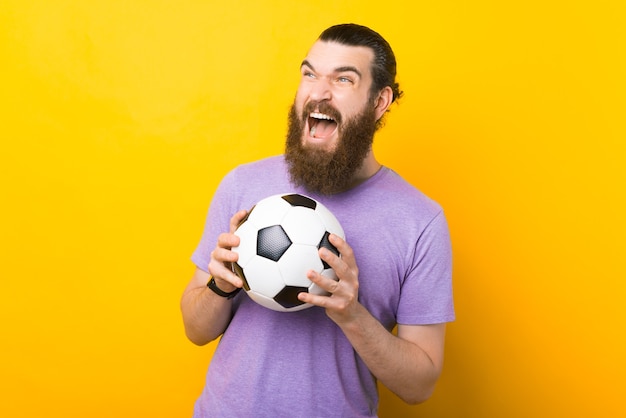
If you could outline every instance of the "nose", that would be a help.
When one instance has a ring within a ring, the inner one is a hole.
[[[319,78],[313,83],[309,92],[309,96],[310,100],[318,102],[323,101],[327,101],[331,100],[332,96],[331,87],[330,83],[324,78]]]

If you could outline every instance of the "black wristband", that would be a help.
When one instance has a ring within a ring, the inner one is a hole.
[[[225,292],[219,288],[216,284],[215,279],[211,276],[209,281],[207,284],[208,288],[212,290],[213,292],[222,297],[224,297],[228,299],[232,299],[240,290],[241,292],[241,288],[236,288],[234,291],[230,292]]]

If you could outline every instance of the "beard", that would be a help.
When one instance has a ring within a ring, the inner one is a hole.
[[[362,165],[372,146],[377,124],[374,105],[368,102],[362,112],[342,122],[341,113],[324,102],[307,104],[303,110],[302,115],[298,115],[294,103],[289,112],[289,120],[285,151],[285,156],[292,182],[310,191],[326,195],[336,194],[345,191],[351,187],[355,174]],[[310,113],[317,107],[321,113],[329,114],[339,124],[338,133],[338,141],[334,150],[329,151],[302,143],[307,119]]]

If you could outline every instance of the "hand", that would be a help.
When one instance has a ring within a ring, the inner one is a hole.
[[[301,301],[325,308],[328,316],[337,324],[346,323],[356,318],[362,307],[358,301],[358,290],[359,286],[358,271],[352,248],[339,236],[331,234],[329,240],[338,250],[342,257],[339,257],[324,247],[319,250],[320,257],[332,267],[338,277],[338,281],[325,277],[314,271],[309,271],[306,276],[318,286],[330,293],[330,296],[321,296],[303,292],[298,296]]]
[[[242,210],[233,215],[230,221],[230,228],[229,232],[220,234],[215,248],[211,253],[211,257],[208,268],[218,287],[225,292],[230,292],[235,290],[235,288],[240,288],[244,285],[241,280],[237,275],[233,273],[230,267],[232,263],[238,261],[238,254],[232,251],[232,247],[238,246],[240,241],[239,237],[234,234],[237,227],[245,217],[248,211]]]

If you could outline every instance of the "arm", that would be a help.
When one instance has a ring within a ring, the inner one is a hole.
[[[377,379],[404,401],[410,404],[417,404],[425,401],[431,396],[441,372],[443,361],[443,351],[445,332],[445,324],[440,324],[420,326],[414,325],[399,325],[397,337],[390,333],[361,305],[359,305],[363,313],[351,323],[340,326],[357,352]]]
[[[325,308],[328,316],[340,327],[356,351],[377,379],[407,403],[415,404],[427,400],[433,392],[435,384],[442,370],[445,332],[445,324],[425,325],[399,325],[397,336],[389,332],[358,301],[358,269],[351,249],[347,243],[339,237],[331,235],[330,240],[337,248],[341,254],[341,259],[325,249],[320,249],[320,256],[336,271],[339,281],[332,280],[312,271],[308,275],[309,279],[330,293],[330,296],[319,296],[307,293],[301,293],[299,299]]]
[[[230,322],[232,311],[232,300],[219,296],[209,289],[207,285],[211,275],[197,267],[194,275],[184,291],[181,300],[181,309],[186,335],[194,344],[201,345],[209,343],[221,335],[225,330]],[[217,245],[211,254],[211,258],[208,269],[212,274],[218,287],[225,292],[229,292],[243,285],[240,279],[227,267],[228,263],[236,262],[238,258],[237,254],[231,251],[231,247],[239,245],[239,238],[233,233],[239,223],[246,216],[246,211],[239,211],[230,220],[230,232],[221,234],[218,238]]]

